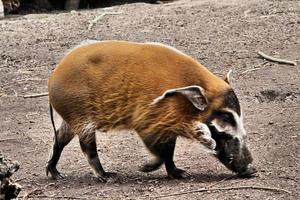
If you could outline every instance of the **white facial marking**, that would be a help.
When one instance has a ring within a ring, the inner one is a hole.
[[[245,136],[246,136],[246,132],[243,125],[243,120],[242,113],[240,117],[234,110],[227,108],[222,110],[232,113],[233,116],[236,123],[236,126],[233,126],[227,123],[220,123],[219,120],[215,119],[211,122],[214,127],[220,132],[224,132],[231,135],[236,138],[238,138],[241,143],[242,144],[243,144]]]
[[[216,144],[215,140],[211,137],[211,133],[210,130],[206,124],[200,122],[196,122],[195,125],[195,130],[198,134],[199,135],[199,139],[200,143],[201,141],[204,143],[202,143],[210,152],[215,153],[214,149],[216,148]]]

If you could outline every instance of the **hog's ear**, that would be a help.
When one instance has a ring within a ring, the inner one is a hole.
[[[230,83],[231,77],[230,79],[232,71],[231,68],[228,73],[227,73],[225,78],[224,81],[230,85]]]
[[[152,105],[157,103],[163,100],[176,94],[180,94],[184,96],[198,109],[202,111],[204,110],[207,105],[207,98],[205,97],[205,93],[203,88],[199,86],[189,86],[185,87],[172,89],[170,89],[164,92],[163,95],[160,96],[153,100]]]

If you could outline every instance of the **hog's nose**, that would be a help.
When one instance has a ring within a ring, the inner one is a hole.
[[[253,177],[256,172],[257,174],[257,169],[250,164],[248,166],[243,169],[243,170],[238,172],[238,175],[243,178],[248,178]]]

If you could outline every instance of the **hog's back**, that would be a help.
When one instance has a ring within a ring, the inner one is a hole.
[[[193,85],[198,85],[206,89],[208,94],[216,88],[220,88],[222,80],[212,74],[204,67],[188,56],[172,48],[156,44],[146,44],[117,41],[107,41],[103,42],[98,42],[75,48],[62,59],[50,77],[48,83],[50,103],[61,116],[68,122],[80,121],[79,119],[87,119],[98,122],[101,127],[112,128],[116,126],[124,126],[124,128],[132,128],[133,122],[140,123],[137,119],[146,120],[142,118],[149,113],[149,109],[153,109],[149,105],[154,99],[163,94],[163,92],[169,89]]]

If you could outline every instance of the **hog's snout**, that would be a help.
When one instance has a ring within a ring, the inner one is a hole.
[[[232,137],[232,138],[219,135],[219,137],[216,137],[217,146],[216,151],[217,152],[216,156],[226,167],[234,172],[235,172],[241,177],[250,177],[258,171],[253,167],[251,163],[252,163],[253,159],[249,150],[245,142],[241,142],[239,138]]]
[[[252,176],[257,172],[256,168],[251,165],[253,164],[250,164],[238,172],[238,175],[243,178],[251,177]]]

